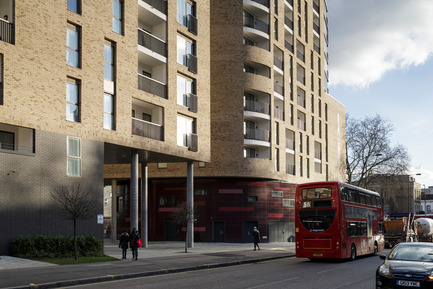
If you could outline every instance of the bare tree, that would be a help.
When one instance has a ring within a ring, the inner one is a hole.
[[[392,148],[390,138],[393,131],[393,126],[380,116],[370,117],[366,117],[363,119],[355,119],[346,114],[346,166],[347,182],[356,184],[361,187],[367,188],[370,176],[378,174],[391,176],[405,174],[410,163],[410,157],[407,150],[404,146],[399,145]]]
[[[61,187],[51,192],[51,195],[54,200],[59,212],[64,218],[69,220],[73,220],[73,227],[74,248],[75,260],[77,260],[77,243],[76,239],[77,223],[77,219],[88,219],[96,215],[97,201],[96,196],[92,191],[84,190],[82,189],[80,183],[76,186],[69,187]]]
[[[172,214],[173,219],[180,225],[185,226],[187,226],[192,217],[193,221],[197,219],[198,215],[198,210],[193,208],[192,206],[188,206],[188,204],[184,203],[182,204],[177,206],[177,208]],[[186,233],[185,242],[185,253],[187,253],[188,239],[188,232]]]

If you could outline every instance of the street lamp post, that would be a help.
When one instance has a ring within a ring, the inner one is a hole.
[[[415,209],[415,185],[414,187],[415,182],[415,178],[412,179],[411,174],[408,177],[408,189],[409,189],[408,193],[408,197],[411,199],[409,203],[408,204],[409,209],[408,210],[408,214],[411,213],[412,213],[414,216],[416,212]],[[412,174],[418,176],[422,174],[420,173],[415,173],[417,174]],[[410,186],[412,180],[412,187]],[[410,206],[412,207],[410,210]]]

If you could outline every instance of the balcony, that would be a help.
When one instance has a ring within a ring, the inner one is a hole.
[[[167,89],[167,85],[148,77],[138,73],[138,89],[158,96],[167,99],[168,97]]]
[[[156,9],[166,15],[167,15],[167,1],[161,0],[141,0],[141,1],[146,3],[150,5],[152,7]]]
[[[293,44],[290,42],[286,40],[285,39],[285,44],[284,42],[286,49],[287,49],[291,52],[293,53],[294,49]]]
[[[267,103],[259,101],[250,100],[246,100],[245,103],[244,109],[245,111],[249,111],[261,113],[268,115],[269,115],[270,111],[270,105]]]
[[[244,136],[245,139],[257,140],[262,141],[269,142],[270,140],[270,134],[269,130],[259,129],[248,128],[246,129],[246,133]]]
[[[292,139],[286,138],[286,149],[293,151],[294,151],[295,147],[295,143],[294,139]]]
[[[273,60],[274,66],[275,66],[281,70],[283,71],[284,69],[284,64],[283,60],[279,58],[275,55],[274,56],[274,62]]]
[[[250,0],[252,1],[260,4],[268,8],[269,8],[269,0]]]
[[[14,43],[15,39],[15,35],[14,24],[7,21],[3,19],[0,19],[0,40],[11,44],[16,44]]]
[[[295,165],[289,164],[287,164],[286,167],[286,173],[290,175],[295,175]]]
[[[274,108],[274,117],[281,120],[284,120],[284,110],[280,108],[276,108],[278,107]]]
[[[163,126],[136,118],[132,118],[132,134],[157,140],[163,140]]]
[[[244,17],[244,27],[247,27],[252,28],[258,30],[267,34],[269,34],[269,25],[266,23],[260,20],[253,17]]]
[[[278,82],[274,82],[274,92],[278,93],[279,95],[284,96],[284,87],[280,84]]]
[[[0,139],[3,141],[0,141],[0,153],[7,153],[33,156],[36,152],[35,147],[35,133],[34,129],[27,128],[14,126],[2,123],[1,126]]]
[[[286,16],[284,16],[284,22],[287,27],[293,32],[293,24],[294,26],[293,20]]]
[[[157,38],[148,32],[143,30],[139,28],[138,31],[138,44],[148,49],[165,57],[167,57],[167,44],[161,40]]]

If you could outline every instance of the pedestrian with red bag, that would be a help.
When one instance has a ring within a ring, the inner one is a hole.
[[[140,235],[136,229],[134,227],[130,235],[130,246],[132,251],[133,259],[133,260],[137,260],[138,258],[138,250],[139,244],[138,246],[138,241],[141,240]]]

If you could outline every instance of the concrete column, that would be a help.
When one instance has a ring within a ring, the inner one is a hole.
[[[189,214],[188,219],[187,232],[188,248],[193,248],[194,246],[194,192],[193,185],[194,181],[193,172],[193,161],[192,163],[191,161],[187,163],[187,205]]]
[[[112,198],[111,203],[112,201],[111,212],[111,241],[114,243],[118,242],[117,241],[117,180],[113,179],[112,182]]]
[[[133,228],[139,229],[138,226],[138,178],[139,164],[138,159],[139,161],[139,156],[137,152],[132,150],[131,155],[131,170],[130,189],[131,193],[130,206],[130,230],[132,231]]]
[[[141,189],[142,187],[141,194],[141,225],[142,223],[141,230],[141,236],[143,243],[143,247],[147,248],[148,246],[148,168],[147,163],[143,162],[141,165]]]

